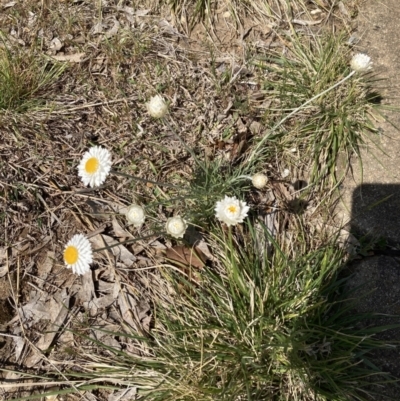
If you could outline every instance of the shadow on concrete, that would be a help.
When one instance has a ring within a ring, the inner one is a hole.
[[[364,184],[359,186],[354,190],[352,198],[352,220],[351,227],[352,231],[359,238],[365,236],[365,240],[379,240],[380,237],[390,247],[400,248],[400,185],[388,184]]]
[[[357,301],[357,312],[367,313],[374,312],[393,316],[382,316],[373,324],[382,325],[400,324],[400,185],[364,184],[359,186],[354,190],[352,198],[352,218],[350,230],[360,242],[361,248],[365,250],[364,257],[351,263],[349,267],[352,276],[349,282],[351,290],[360,286],[360,297]],[[400,379],[400,349],[378,351],[375,356],[376,364],[396,377]],[[400,329],[392,329],[379,335],[380,339],[393,343],[400,341]],[[386,389],[381,393],[400,399],[399,389]]]

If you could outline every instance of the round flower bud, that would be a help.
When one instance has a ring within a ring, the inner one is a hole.
[[[168,110],[168,105],[160,95],[153,96],[150,100],[146,105],[148,111],[151,116],[155,118],[160,118],[164,117]]]
[[[252,182],[253,186],[257,188],[257,189],[261,189],[265,187],[266,186],[268,182],[268,178],[266,175],[261,173],[256,173],[252,178]]]
[[[354,55],[350,63],[350,65],[351,69],[357,72],[365,72],[371,69],[372,61],[371,63],[371,58],[365,54],[359,53]]]
[[[140,206],[136,204],[132,204],[128,209],[126,213],[126,217],[129,223],[133,224],[135,228],[136,227],[139,227],[144,223],[145,219],[145,214],[144,209]]]
[[[167,220],[166,225],[166,230],[168,234],[175,238],[183,238],[184,235],[188,225],[184,219],[178,216],[174,217],[172,217]]]

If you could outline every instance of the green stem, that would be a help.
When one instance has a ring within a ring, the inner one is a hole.
[[[199,167],[206,173],[206,169],[204,167],[198,160],[194,152],[183,140],[176,132],[169,122],[165,117],[163,120],[163,121],[166,125],[172,132],[175,136],[182,144],[184,147],[192,157],[196,165]]]
[[[151,202],[145,205],[150,208],[155,205],[157,206],[160,205],[168,205],[168,203],[178,201],[184,201],[188,199],[196,199],[200,198],[197,196],[190,195],[186,196],[182,196],[171,198],[169,198],[164,201],[163,200],[155,202]]]
[[[188,152],[193,158],[196,163],[196,157],[193,151],[183,140],[176,132],[169,122],[165,117],[163,120],[163,121],[172,132],[175,136],[181,143]]]
[[[150,183],[155,185],[168,187],[173,188],[179,190],[183,189],[181,188],[171,184],[159,182],[141,178],[124,173],[116,171],[117,170],[112,170],[111,173],[125,177],[130,178],[137,181],[145,183]]]
[[[141,240],[147,239],[155,237],[159,237],[160,235],[164,235],[168,234],[164,232],[159,232],[157,233],[152,234],[145,236],[143,236],[138,238],[130,239],[120,242],[117,241],[117,243],[105,246],[105,247],[94,249],[93,252],[99,252],[104,250],[108,250],[114,247],[121,246],[119,245],[124,245],[140,241]]]

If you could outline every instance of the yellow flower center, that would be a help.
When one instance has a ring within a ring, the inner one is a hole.
[[[97,158],[95,157],[90,157],[92,158],[88,159],[85,165],[85,171],[89,174],[93,174],[97,171],[99,166],[99,162]]]
[[[78,260],[79,254],[78,250],[75,246],[71,245],[67,247],[64,252],[64,259],[66,263],[70,265],[75,264]]]
[[[182,226],[181,222],[174,222],[172,225],[172,231],[174,232],[178,232],[182,230]]]
[[[231,206],[227,206],[229,207],[227,208],[230,213],[235,214],[237,211],[237,207],[234,205],[229,205]]]

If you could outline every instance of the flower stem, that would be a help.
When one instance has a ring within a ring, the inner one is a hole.
[[[166,232],[162,231],[158,232],[148,235],[122,241],[120,242],[116,241],[116,243],[104,246],[105,247],[95,249],[94,248],[93,253],[98,252],[105,250],[109,250],[110,249],[118,246],[123,245],[134,243],[143,240],[152,238],[156,239],[155,238],[166,235]]]
[[[112,170],[111,173],[125,177],[130,178],[134,180],[139,181],[145,183],[150,183],[155,185],[168,187],[173,188],[179,190],[183,189],[182,188],[171,184],[159,182],[141,178],[124,173],[116,171],[117,170]]]
[[[176,132],[169,122],[165,117],[163,120],[163,121],[166,125],[172,132],[175,136],[181,143],[188,152],[193,158],[196,163],[197,160],[194,152]]]

